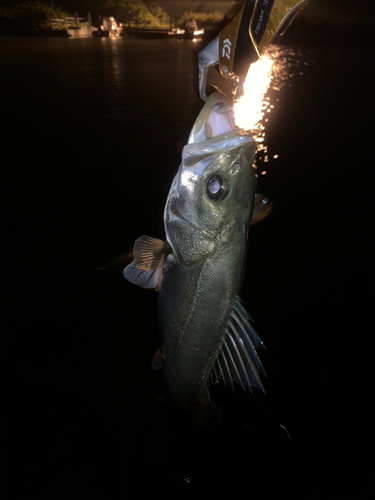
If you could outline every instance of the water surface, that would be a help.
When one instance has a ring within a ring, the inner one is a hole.
[[[182,497],[209,487],[213,493],[251,491],[256,498],[273,498],[281,492],[293,498],[365,498],[370,484],[369,463],[350,463],[367,437],[365,388],[367,381],[366,355],[373,263],[371,247],[372,209],[371,143],[367,121],[372,99],[372,48],[364,44],[351,45],[339,39],[320,44],[318,34],[298,45],[298,33],[292,32],[288,43],[288,77],[281,89],[269,93],[274,106],[266,131],[270,162],[259,159],[260,189],[276,201],[273,215],[250,231],[248,264],[242,296],[268,349],[260,354],[268,374],[265,396],[215,388],[215,396],[224,411],[224,421],[209,431],[196,432],[168,399],[162,373],[150,371],[150,359],[158,344],[155,294],[145,292],[122,280],[120,275],[94,271],[129,248],[142,233],[163,238],[162,212],[169,187],[180,161],[181,150],[202,104],[198,96],[196,58],[201,45],[183,41],[0,38],[2,137],[2,222],[3,276],[7,296],[1,352],[6,375],[3,380],[4,421],[1,432],[4,476],[15,492],[21,483],[50,496],[122,498],[133,487],[138,495],[157,489]]]

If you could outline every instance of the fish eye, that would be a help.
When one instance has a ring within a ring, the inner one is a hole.
[[[224,179],[220,176],[216,175],[212,175],[208,180],[207,185],[207,193],[210,199],[216,201],[222,198],[225,193],[225,186]]]

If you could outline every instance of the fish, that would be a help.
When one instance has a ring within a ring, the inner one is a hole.
[[[244,274],[248,242],[248,235],[257,187],[255,160],[257,145],[252,135],[235,126],[232,102],[219,91],[214,91],[206,101],[191,130],[187,144],[183,147],[181,163],[170,188],[164,211],[165,241],[144,235],[136,240],[133,250],[133,261],[123,271],[123,276],[131,283],[158,291],[158,315],[165,379],[172,399],[185,411],[192,413],[198,404],[212,404],[209,387],[220,380],[234,389],[236,384],[252,392],[253,387],[265,391],[260,377],[266,374],[256,349],[265,346],[254,329],[252,320],[239,296]],[[262,202],[258,199],[257,218],[263,218]]]

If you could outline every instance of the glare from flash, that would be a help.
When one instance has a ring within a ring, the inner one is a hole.
[[[272,78],[273,60],[266,54],[250,65],[243,88],[244,92],[242,96],[234,103],[234,110],[235,122],[237,126],[242,129],[254,131],[256,136],[256,130],[259,133],[262,128],[260,123],[269,105],[268,100],[264,97],[270,85]]]

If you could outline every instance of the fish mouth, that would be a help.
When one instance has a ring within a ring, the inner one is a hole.
[[[235,132],[240,135],[244,135],[244,132],[236,126],[234,118],[233,103],[222,93],[217,91],[210,95],[210,96],[203,107],[193,126],[188,140],[188,144],[195,144],[219,138],[227,134]]]
[[[243,146],[247,143],[254,143],[253,135],[250,131],[242,129],[236,126],[234,115],[234,103],[226,97],[223,93],[216,91],[209,97],[198,116],[191,130],[188,141],[182,152],[182,156],[183,166],[189,168],[197,174],[201,174],[205,167],[205,158],[228,151],[236,147]]]
[[[193,199],[198,196],[194,193],[195,187],[206,170],[219,155],[228,153],[243,148],[255,148],[254,140],[251,133],[237,127],[234,119],[233,102],[220,92],[215,92],[209,97],[198,116],[193,126],[187,143],[184,147],[182,153],[182,161],[178,171],[172,183],[164,211],[164,220],[166,231],[166,238],[175,255],[179,254],[173,240],[172,230],[168,229],[171,224],[177,224],[186,226],[186,233],[192,230],[203,231],[192,214],[192,209],[186,206],[193,204]],[[206,228],[204,232],[208,240],[213,241],[217,232]]]

